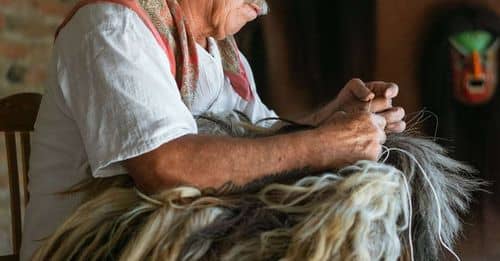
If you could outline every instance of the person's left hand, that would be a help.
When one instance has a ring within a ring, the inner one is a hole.
[[[403,132],[406,128],[406,124],[403,120],[405,113],[404,109],[400,107],[392,107],[392,100],[399,94],[399,88],[395,83],[379,82],[373,82],[365,83],[357,78],[349,81],[334,100],[312,116],[313,121],[315,125],[319,125],[331,117],[335,112],[344,111],[348,113],[360,111],[369,111],[383,116],[387,122],[386,132],[393,132],[398,133]]]

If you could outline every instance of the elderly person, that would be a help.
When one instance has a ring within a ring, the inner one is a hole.
[[[402,132],[405,128],[403,108],[392,108],[391,101],[398,93],[398,86],[380,81],[366,84],[359,80],[350,81],[335,100],[317,112],[297,121],[318,127],[311,130],[263,138],[247,139],[198,135],[194,116],[206,113],[217,113],[236,110],[243,112],[253,121],[277,116],[259,100],[249,63],[239,51],[232,36],[246,24],[266,12],[267,6],[264,0],[96,0],[80,2],[61,27],[56,38],[52,66],[52,76],[41,106],[33,138],[30,181],[31,199],[26,214],[22,248],[22,259],[29,259],[39,243],[53,232],[81,203],[81,195],[64,195],[60,194],[88,177],[102,178],[125,174],[130,175],[138,188],[150,194],[182,183],[200,187],[216,187],[230,181],[240,185],[269,174],[304,168],[319,170],[335,169],[360,160],[377,160],[387,132]]]

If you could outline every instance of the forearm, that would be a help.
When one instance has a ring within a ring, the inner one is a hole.
[[[142,157],[138,163],[133,159],[126,164],[134,179],[141,188],[151,192],[182,184],[195,186],[203,188],[210,187],[217,187],[229,182],[242,185],[266,175],[307,167],[319,167],[322,163],[313,157],[318,146],[313,143],[318,139],[312,131],[304,131],[283,135],[252,139],[194,135],[186,136],[168,143],[151,153],[146,158]]]

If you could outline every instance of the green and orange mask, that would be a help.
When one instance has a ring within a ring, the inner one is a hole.
[[[449,40],[451,44],[451,57],[454,92],[455,97],[461,102],[468,105],[478,105],[488,103],[494,95],[496,90],[498,78],[498,57],[499,41],[489,33],[485,31],[467,31],[452,36]]]

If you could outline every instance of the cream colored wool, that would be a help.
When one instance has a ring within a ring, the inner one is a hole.
[[[437,235],[437,204],[416,165],[403,153],[391,152],[382,163],[363,161],[333,173],[314,174],[303,171],[273,176],[244,187],[236,187],[229,184],[223,188],[202,191],[192,187],[179,187],[149,197],[136,189],[127,176],[90,182],[84,186],[93,196],[76,211],[36,253],[34,260],[259,260],[395,260],[409,257],[409,222],[411,217],[414,223],[411,231],[416,260],[433,260],[439,258],[440,248]],[[394,135],[389,137],[387,146],[412,152],[421,163],[437,191],[442,215],[442,237],[446,244],[452,245],[460,226],[458,212],[466,210],[471,190],[475,189],[480,183],[464,176],[472,169],[447,157],[441,147],[430,141],[407,136]],[[198,119],[200,132],[216,135],[251,136],[269,135],[269,131],[246,124],[240,115],[231,113],[223,117],[203,117]],[[410,210],[409,195],[415,208]]]
[[[401,185],[402,179],[397,170],[391,167],[371,162],[361,162],[341,172],[349,177],[329,174],[317,177],[307,177],[292,185],[271,184],[262,190],[255,196],[268,207],[287,214],[300,216],[300,222],[290,228],[267,231],[259,237],[247,240],[223,253],[221,260],[257,260],[259,256],[266,257],[282,256],[286,260],[347,260],[367,260],[377,256],[389,260],[395,260],[400,252],[399,231],[406,229],[407,207],[407,198]],[[199,260],[211,246],[209,241],[201,248],[192,249],[181,256],[184,243],[191,234],[214,222],[220,215],[224,215],[224,206],[231,204],[232,199],[204,197],[201,191],[190,187],[181,187],[150,197],[137,192],[135,188],[112,188],[82,206],[37,253],[35,260],[61,260],[74,259],[79,260],[106,259],[106,255],[114,252],[116,245],[124,244],[123,249],[112,259],[127,260]],[[175,202],[187,197],[187,203]],[[383,225],[384,229],[379,231],[378,224]]]

